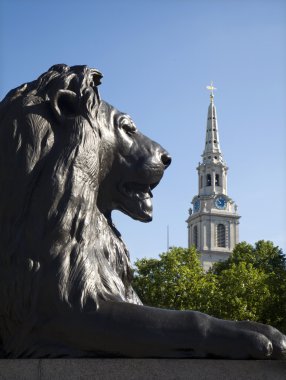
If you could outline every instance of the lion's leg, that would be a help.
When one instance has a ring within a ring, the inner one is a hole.
[[[253,358],[262,359],[271,356],[272,348],[270,340],[260,333],[239,328],[234,322],[220,320],[198,312],[188,311],[177,311],[167,310],[116,302],[101,302],[97,311],[89,313],[72,313],[65,317],[56,318],[38,331],[40,339],[44,341],[46,337],[51,340],[64,342],[67,348],[67,354],[75,348],[90,352],[94,352],[94,356],[100,355],[105,356],[150,357],[201,357],[212,356],[239,359]]]

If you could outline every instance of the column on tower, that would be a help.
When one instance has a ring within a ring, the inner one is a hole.
[[[200,194],[202,181],[201,180],[201,174],[199,170],[198,171],[198,194]]]
[[[211,176],[212,174],[212,193],[215,193],[216,191],[216,173],[214,167],[212,170]]]

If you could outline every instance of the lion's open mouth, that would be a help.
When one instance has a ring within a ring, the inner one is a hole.
[[[151,198],[153,197],[151,190],[151,186],[153,185],[146,184],[142,184],[134,182],[126,182],[128,183],[124,183],[121,187],[121,190],[128,196],[135,197],[141,199],[152,197]]]
[[[159,182],[150,184],[146,184],[134,182],[124,182],[119,187],[119,193],[123,196],[120,203],[120,207],[123,212],[136,219],[147,222],[152,220],[152,203],[151,198],[153,197],[152,190],[157,186]]]
[[[152,190],[157,186],[159,182],[158,182],[151,184],[143,184],[135,182],[127,182],[120,185],[120,191],[124,193],[124,194],[129,197],[134,197],[142,200],[143,199],[150,198],[154,197],[151,191]]]

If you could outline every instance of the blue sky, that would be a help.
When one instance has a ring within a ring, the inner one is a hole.
[[[146,256],[153,257],[166,250],[168,224],[170,231],[170,245],[187,246],[187,226],[185,222],[192,198],[197,192],[197,176],[196,167],[203,150],[209,97],[206,87],[212,79],[217,89],[215,99],[222,152],[229,167],[228,182],[228,194],[236,201],[241,218],[240,239],[253,243],[260,239],[271,240],[286,252],[286,2],[282,0],[107,0],[32,1],[0,0],[0,98],[12,88],[37,77],[55,63],[84,64],[100,69],[104,75],[101,88],[102,98],[131,115],[141,131],[163,145],[172,154],[173,162],[161,183],[154,191],[154,221],[148,224],[141,224],[115,212],[114,219],[130,250],[132,260]]]

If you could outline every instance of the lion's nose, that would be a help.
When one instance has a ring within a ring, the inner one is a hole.
[[[164,152],[161,156],[161,160],[163,164],[165,167],[166,170],[167,168],[171,163],[172,159],[170,155],[166,152]]]

